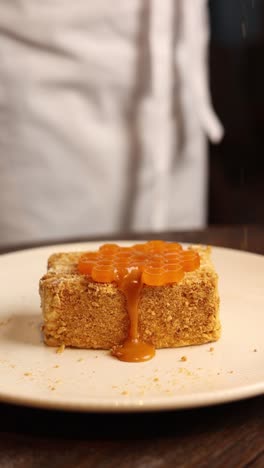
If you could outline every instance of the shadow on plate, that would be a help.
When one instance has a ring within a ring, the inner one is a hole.
[[[31,346],[37,346],[41,345],[42,341],[41,324],[41,320],[39,315],[27,313],[21,311],[21,313],[13,314],[8,318],[4,322],[0,330],[1,340],[10,341],[16,343],[22,343]]]

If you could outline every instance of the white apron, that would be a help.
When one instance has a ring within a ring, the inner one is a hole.
[[[33,0],[1,0],[0,5],[0,244],[71,237],[118,233],[122,230],[129,231],[198,228],[204,226],[206,219],[206,191],[207,187],[206,134],[214,141],[221,139],[222,129],[211,108],[207,84],[207,52],[208,30],[205,0],[97,0],[93,2],[85,0],[47,0],[40,2]]]

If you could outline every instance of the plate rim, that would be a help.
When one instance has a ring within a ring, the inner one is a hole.
[[[0,403],[6,403],[33,408],[45,409],[55,411],[61,411],[87,413],[91,412],[96,413],[140,413],[149,412],[174,411],[184,410],[214,406],[225,404],[257,397],[264,396],[264,381],[244,386],[240,389],[240,393],[236,391],[238,388],[223,390],[217,390],[213,392],[200,392],[195,395],[195,401],[191,400],[191,395],[184,401],[185,396],[177,397],[165,400],[163,399],[159,404],[159,398],[153,398],[148,402],[140,404],[140,400],[132,402],[127,400],[115,405],[107,399],[102,400],[97,404],[90,400],[90,402],[69,402],[54,400],[43,400],[32,399],[25,397],[14,397],[0,391]]]

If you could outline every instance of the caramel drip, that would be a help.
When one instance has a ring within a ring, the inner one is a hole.
[[[142,274],[138,268],[137,268],[129,273],[118,283],[118,287],[122,290],[126,297],[127,305],[127,309],[130,321],[130,325],[129,334],[124,343],[112,351],[112,354],[120,360],[128,362],[140,362],[150,360],[155,354],[155,347],[140,340],[138,331],[139,313],[138,306],[142,284],[141,278]]]

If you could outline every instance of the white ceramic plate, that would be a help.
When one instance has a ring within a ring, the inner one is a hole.
[[[90,250],[99,247],[96,243],[62,245],[22,251],[0,256],[0,401],[49,408],[85,411],[138,411],[188,408],[232,401],[261,394],[264,390],[264,257],[243,252],[213,247],[213,260],[220,277],[221,317],[223,332],[219,342],[201,346],[162,350],[158,350],[154,359],[145,363],[122,363],[104,351],[80,350],[67,349],[61,354],[56,353],[56,349],[43,345],[40,331],[41,321],[38,282],[46,268],[47,257],[52,253],[58,251]],[[184,363],[180,360],[182,356],[188,357]]]

